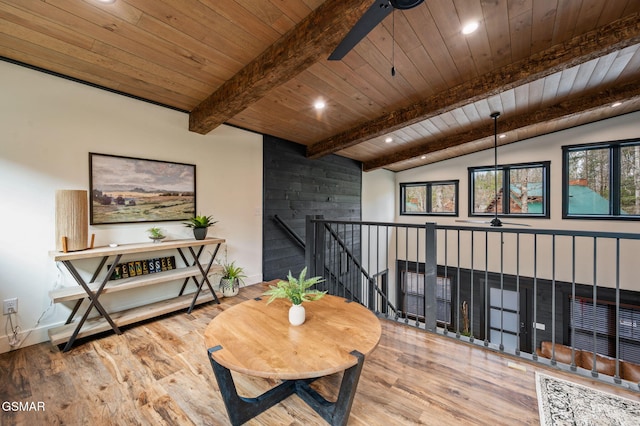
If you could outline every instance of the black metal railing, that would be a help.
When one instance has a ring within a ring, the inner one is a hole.
[[[640,375],[640,294],[635,285],[636,253],[640,252],[640,234],[495,227],[448,226],[326,220],[320,217],[307,217],[305,262],[314,275],[324,275],[329,293],[353,298],[381,316],[503,352],[638,389],[638,380],[629,371],[636,369]]]

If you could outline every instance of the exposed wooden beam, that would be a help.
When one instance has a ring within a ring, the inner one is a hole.
[[[640,84],[636,82],[629,83],[598,91],[584,96],[572,98],[538,110],[534,112],[529,112],[514,116],[505,116],[500,118],[500,133],[512,131],[538,123],[566,118],[580,113],[610,105],[614,102],[624,99],[630,100],[640,97]],[[474,128],[464,132],[454,134],[435,140],[424,140],[421,144],[394,152],[363,163],[363,171],[371,171],[395,163],[456,146],[482,139],[493,135],[493,125],[488,122],[483,126]]]
[[[640,14],[636,13],[563,43],[554,46],[528,58],[485,74],[476,79],[468,81],[401,109],[389,113],[321,141],[307,146],[306,155],[310,158],[318,158],[358,144],[433,117],[539,79],[632,45],[640,43]]]
[[[189,131],[206,134],[215,128],[263,97],[268,91],[288,81],[322,58],[326,58],[370,6],[371,2],[367,0],[326,0],[323,4],[236,74],[191,111],[189,118]]]

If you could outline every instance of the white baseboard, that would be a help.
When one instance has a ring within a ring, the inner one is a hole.
[[[11,346],[9,342],[9,336],[6,335],[0,336],[0,353],[4,353],[40,343],[49,341],[48,329],[63,324],[63,322],[56,324],[49,324],[32,329],[23,331],[18,334],[19,342],[18,346]]]

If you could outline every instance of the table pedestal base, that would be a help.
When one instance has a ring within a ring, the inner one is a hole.
[[[348,420],[355,393],[364,362],[364,355],[357,351],[350,352],[357,360],[356,364],[344,371],[338,397],[335,403],[328,401],[308,385],[317,379],[288,380],[255,398],[246,398],[238,395],[230,370],[216,362],[211,355],[215,351],[222,349],[220,345],[208,350],[209,358],[225,404],[230,421],[234,425],[241,425],[256,416],[290,396],[296,394],[331,425],[346,425]]]

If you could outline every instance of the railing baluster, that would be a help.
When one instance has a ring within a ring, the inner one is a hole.
[[[617,384],[621,383],[620,364],[620,290],[620,261],[619,263],[620,255],[620,239],[616,237],[616,275],[615,280],[616,284],[615,297],[616,295],[615,318],[616,327],[615,336],[615,349],[616,353],[615,358],[615,369],[614,380]]]
[[[471,263],[470,267],[471,267],[470,279],[471,283],[471,294],[470,298],[471,306],[469,310],[470,322],[470,332],[471,334],[470,341],[473,342],[475,337],[474,318],[475,305],[474,302],[474,293],[475,295],[474,286],[475,282],[474,277],[475,264],[474,263],[474,243],[475,231],[470,231],[471,235],[471,243],[470,247],[471,253],[470,252]]]
[[[520,290],[520,234],[519,231],[516,235],[516,293],[518,298],[517,309],[517,317],[518,323],[516,326],[516,347],[515,354],[520,356],[521,343],[520,345],[521,335],[521,330],[523,322],[521,317]],[[526,317],[524,322],[526,324]],[[530,326],[529,324],[524,326]]]
[[[457,263],[456,286],[456,313],[457,317],[456,324],[457,337],[460,337],[460,313],[462,308],[460,298],[461,291],[460,290],[460,283],[461,279],[460,272],[461,268],[460,265],[461,261],[460,252],[460,231],[456,231],[457,239]],[[445,286],[448,286],[448,281],[445,276]],[[447,293],[445,288],[445,298]]]
[[[503,232],[500,232],[500,339],[499,350],[504,352],[504,236]]]
[[[555,279],[555,234],[552,237],[552,283],[552,316],[553,320],[551,330],[552,328],[552,335],[555,336],[556,334],[556,297],[555,284],[556,286]]]
[[[533,249],[534,253],[533,278],[533,322],[536,326],[533,327],[533,341],[537,343],[537,326],[538,322],[537,315],[537,299],[538,301],[537,292],[537,270],[538,256],[537,243],[538,233],[534,234]],[[552,335],[552,354],[551,363],[555,365],[555,337],[556,336]],[[535,350],[534,353],[534,359],[536,359]],[[555,322],[555,317],[551,319]]]
[[[597,329],[596,325],[597,313],[597,237],[594,236],[593,239],[593,317],[594,321],[593,328],[593,365],[591,373],[594,378],[598,376],[596,355],[597,351]]]
[[[416,276],[420,278],[420,270],[419,251],[420,229],[415,227],[416,233],[416,255],[415,259]],[[423,296],[422,298],[423,314],[426,322],[427,310],[427,306],[426,302],[427,294],[426,290],[427,284],[427,277],[426,272],[423,276]],[[418,327],[420,326],[420,315],[418,314],[415,319],[415,326]],[[417,301],[420,298],[416,297]],[[419,306],[417,309],[419,313]],[[419,296],[419,289],[418,294]]]
[[[409,271],[409,254],[408,256],[409,250],[409,227],[405,225],[405,266],[404,270],[405,272],[405,278],[402,283],[405,288],[403,292],[403,296],[405,301],[403,304],[405,312],[405,323],[409,324],[408,323],[408,313],[407,309],[408,301],[408,297],[406,293],[407,284],[406,283],[408,278],[407,274]]]
[[[448,231],[446,228],[444,231],[444,278],[446,284],[448,277]],[[445,335],[447,335],[449,330],[448,329],[449,327],[445,324],[443,331]]]
[[[490,333],[489,326],[489,295],[488,272],[488,258],[489,260],[488,237],[489,233],[485,230],[485,272],[484,291],[485,295],[484,299],[485,329],[484,345],[488,347],[490,338],[489,333]]]
[[[575,321],[575,314],[576,284],[576,266],[575,262],[576,256],[576,238],[574,235],[572,238],[572,281],[571,285],[572,289],[572,294],[570,315],[571,315],[570,321],[571,337],[571,345],[572,357],[571,368],[574,372],[578,369],[575,361],[576,352],[575,343],[575,324],[573,324]]]

